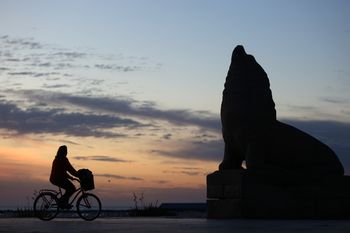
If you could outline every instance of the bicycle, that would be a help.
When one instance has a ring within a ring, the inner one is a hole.
[[[35,199],[33,206],[34,213],[38,218],[42,220],[47,221],[54,219],[58,214],[62,208],[59,205],[59,200],[62,196],[62,191],[59,187],[59,191],[48,189],[44,189],[40,190],[38,195]],[[78,216],[87,221],[91,221],[95,219],[100,215],[101,209],[101,202],[99,198],[95,195],[87,192],[81,187],[81,182],[77,179],[73,179],[79,182],[80,186],[73,194],[72,196],[75,194],[74,198],[69,202],[69,209],[73,208],[73,203],[77,198],[76,205],[76,209]]]

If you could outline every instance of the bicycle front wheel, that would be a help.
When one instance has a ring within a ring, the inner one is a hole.
[[[33,207],[35,216],[42,220],[47,221],[51,220],[56,217],[58,213],[58,209],[57,198],[55,194],[50,192],[43,192],[37,196],[34,202]]]
[[[80,217],[85,220],[90,221],[94,220],[95,219],[100,215],[101,209],[101,202],[97,196],[93,194],[89,193],[84,193],[77,201],[77,212]]]

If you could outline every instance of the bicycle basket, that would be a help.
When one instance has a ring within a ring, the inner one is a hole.
[[[88,169],[82,169],[78,170],[78,176],[80,180],[81,186],[82,189],[86,191],[89,190],[91,190],[95,188],[94,184],[94,180],[92,172]]]

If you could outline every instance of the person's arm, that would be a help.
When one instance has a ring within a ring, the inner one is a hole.
[[[78,177],[78,173],[77,172],[70,163],[68,159],[66,161],[66,170],[72,175],[76,177]],[[68,175],[70,179],[75,179],[75,178],[70,176],[67,174]]]

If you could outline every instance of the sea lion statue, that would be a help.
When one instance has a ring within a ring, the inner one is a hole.
[[[290,174],[299,174],[301,178],[311,176],[321,179],[324,177],[344,176],[344,168],[335,153],[326,145],[320,141],[306,133],[294,127],[281,122],[276,119],[276,115],[275,104],[273,100],[268,77],[263,68],[258,64],[253,56],[246,53],[243,46],[239,45],[233,50],[231,64],[226,78],[221,107],[221,117],[223,138],[225,143],[224,157],[222,162],[219,166],[219,170],[232,169],[242,169],[242,162],[245,161],[247,170],[276,172]]]

